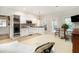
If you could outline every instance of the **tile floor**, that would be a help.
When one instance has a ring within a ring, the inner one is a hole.
[[[50,42],[55,42],[55,44],[53,48],[54,52],[57,53],[72,53],[72,45],[71,41],[66,41],[63,39],[58,38],[60,37],[55,36],[52,34],[44,34],[37,36],[38,35],[31,36],[27,38],[26,36],[25,36],[21,38],[17,39],[19,43],[32,45],[33,46],[37,47],[45,43]],[[7,42],[12,42],[12,40],[8,39],[4,39],[6,40],[0,40],[0,44],[9,43]]]

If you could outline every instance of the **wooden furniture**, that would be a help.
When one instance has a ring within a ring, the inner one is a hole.
[[[72,44],[73,48],[72,46],[72,52],[75,53],[79,53],[79,29],[74,29],[72,33]]]

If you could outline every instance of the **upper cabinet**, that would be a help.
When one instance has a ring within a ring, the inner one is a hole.
[[[20,20],[21,25],[22,24],[26,24],[26,21],[32,21],[32,23],[36,24],[37,22],[37,18],[35,16],[31,15],[21,15]]]
[[[27,16],[23,15],[20,17],[20,22],[21,24],[25,24],[27,19]]]

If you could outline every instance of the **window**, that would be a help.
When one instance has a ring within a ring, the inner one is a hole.
[[[0,27],[6,27],[6,19],[0,19]]]
[[[69,25],[69,29],[67,30],[72,31],[73,29],[73,23],[71,21],[71,17],[66,17],[65,19],[65,23]]]
[[[58,28],[57,24],[58,26],[57,21],[58,20],[53,20],[52,23],[52,31],[55,32],[56,30],[56,28]]]

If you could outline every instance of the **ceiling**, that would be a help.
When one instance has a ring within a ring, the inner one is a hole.
[[[26,12],[31,13],[37,15],[49,15],[61,12],[62,14],[63,11],[67,13],[67,11],[74,10],[75,9],[79,9],[79,7],[77,6],[0,6],[0,8],[6,8],[14,10],[22,11],[28,13]]]

